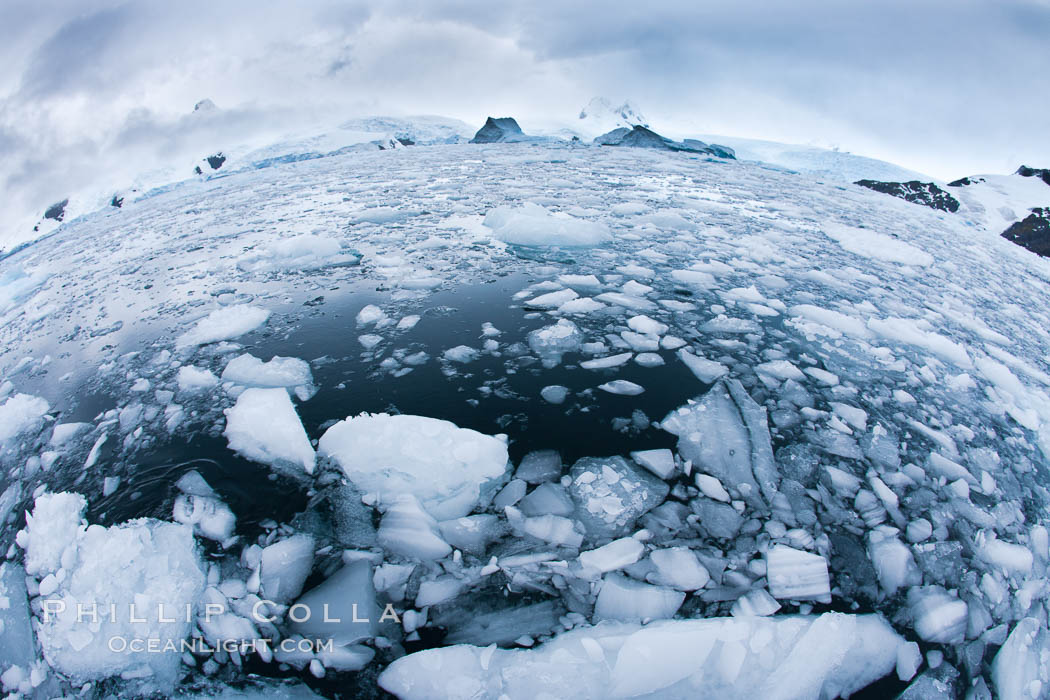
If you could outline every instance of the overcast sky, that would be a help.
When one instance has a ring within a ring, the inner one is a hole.
[[[758,0],[750,2],[594,2],[393,0],[388,2],[219,0],[166,2],[3,0],[0,4],[0,188],[10,206],[42,206],[115,167],[153,167],[179,158],[195,126],[186,117],[198,100],[209,97],[230,116],[224,123],[229,134],[282,129],[298,122],[367,114],[442,114],[480,125],[487,114],[517,116],[523,125],[572,120],[593,95],[635,102],[656,130],[679,135],[711,133],[829,146],[890,161],[944,179],[982,172],[1011,172],[1021,163],[1050,168],[1050,0]]]

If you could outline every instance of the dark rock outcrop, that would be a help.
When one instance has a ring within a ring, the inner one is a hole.
[[[1050,169],[1040,168],[1033,168],[1023,165],[1015,173],[1024,177],[1039,177],[1045,184],[1050,185]]]
[[[121,208],[124,202],[124,198],[118,194],[114,194],[112,198],[110,204],[113,207],[117,208]]]
[[[1032,208],[1031,214],[1021,221],[1016,222],[1003,232],[1001,236],[1033,252],[1045,257],[1050,257],[1050,207]]]
[[[226,159],[225,155],[221,152],[216,153],[216,154],[209,156],[204,159],[213,170],[217,170],[222,167]]]
[[[977,184],[985,181],[984,178],[970,177],[964,177],[948,183],[948,186],[953,187],[962,187]]]
[[[710,144],[694,139],[684,139],[682,143],[686,146],[698,152],[703,152],[723,158],[731,159],[735,159],[735,150],[729,147],[717,144]]]
[[[735,154],[732,149],[714,144],[709,144],[693,139],[687,139],[682,142],[676,142],[655,132],[648,128],[640,125],[636,125],[631,128],[621,127],[600,136],[594,140],[595,145],[646,148],[675,151],[707,154],[725,158],[735,159]]]
[[[488,117],[484,125],[474,136],[469,143],[493,143],[522,140],[525,136],[515,119],[510,117],[498,118]]]
[[[954,213],[959,209],[960,203],[951,195],[933,183],[923,183],[915,180],[906,182],[886,182],[871,180],[858,180],[855,184],[911,202],[939,210]]]
[[[49,206],[44,215],[44,219],[51,219],[59,222],[63,221],[65,214],[65,210],[69,202],[68,198]]]

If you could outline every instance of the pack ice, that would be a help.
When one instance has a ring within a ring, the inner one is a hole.
[[[44,241],[0,259],[0,513],[8,541],[31,512],[2,569],[0,676],[5,691],[48,697],[147,693],[301,695],[303,688],[245,676],[311,674],[319,692],[381,683],[402,697],[833,697],[883,678],[876,691],[904,697],[1035,698],[1047,696],[1050,414],[1050,263],[998,235],[1050,191],[1041,178],[1017,175],[950,185],[963,204],[957,213],[934,211],[863,188],[750,162],[715,161],[696,153],[538,142],[456,145],[456,131],[377,119],[367,127],[408,131],[345,150],[318,142],[232,158],[221,173],[138,194],[124,207],[70,219]],[[76,626],[42,616],[47,598],[151,603],[158,596],[196,604],[226,604],[231,611],[209,622],[146,624],[161,639],[337,636],[332,651],[137,657],[109,655],[100,639],[122,623]],[[295,604],[339,608],[334,629],[288,619]],[[234,469],[228,504],[192,469]],[[352,611],[380,610],[389,602],[401,620],[356,622]],[[447,143],[438,148],[401,147],[421,133]],[[252,621],[249,610],[265,597],[274,622]],[[212,455],[181,454],[205,443]]]

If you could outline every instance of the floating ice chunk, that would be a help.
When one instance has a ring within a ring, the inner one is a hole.
[[[562,516],[570,516],[574,510],[574,504],[566,489],[562,485],[553,483],[542,483],[520,501],[518,506],[526,516],[535,516],[547,514]]]
[[[415,607],[422,608],[440,604],[451,600],[460,594],[468,583],[451,575],[444,575],[434,579],[421,582],[415,599]]]
[[[275,388],[280,387],[289,388],[302,387],[313,388],[312,372],[308,363],[298,358],[274,356],[267,363],[249,354],[242,354],[229,361],[222,374],[222,380],[249,387]]]
[[[1027,547],[998,539],[993,531],[985,531],[978,535],[976,549],[977,557],[1008,575],[1025,576],[1031,572],[1033,564],[1033,554]]]
[[[886,594],[892,596],[901,588],[921,584],[922,576],[910,548],[899,540],[896,528],[880,527],[871,531],[868,536],[868,554],[874,566],[881,587]]]
[[[621,288],[624,293],[633,297],[642,297],[652,292],[654,288],[650,286],[642,284],[634,280],[630,280],[623,284]]]
[[[736,600],[731,608],[731,614],[735,617],[752,617],[757,616],[762,617],[772,615],[780,609],[782,605],[764,589],[753,589]]]
[[[396,330],[409,330],[415,327],[421,319],[421,316],[417,315],[409,315],[401,318],[396,325]]]
[[[477,349],[464,345],[460,345],[444,351],[443,356],[446,360],[459,363],[468,363],[477,359],[480,353]]]
[[[922,328],[922,322],[910,319],[891,317],[884,319],[870,318],[867,323],[868,328],[879,336],[921,348],[945,360],[965,369],[973,367],[973,363],[964,346],[955,342],[944,336]]]
[[[188,365],[180,367],[176,379],[179,390],[184,391],[194,391],[212,388],[218,385],[218,378],[208,369],[203,369]]]
[[[673,280],[681,284],[697,289],[701,289],[705,290],[714,288],[716,285],[716,280],[710,273],[696,270],[674,270],[669,274]]]
[[[27,595],[25,570],[19,565],[13,562],[0,563],[0,632],[3,636],[3,644],[0,644],[0,669],[8,669],[14,666],[27,668],[36,660],[34,652],[34,638]]]
[[[979,485],[976,479],[964,466],[936,452],[931,452],[928,457],[926,464],[926,468],[929,472],[943,477],[949,481],[955,481],[961,479],[973,486]]]
[[[914,543],[919,543],[924,541],[931,537],[933,532],[933,527],[929,520],[922,518],[918,518],[908,523],[906,530],[906,537],[909,542]]]
[[[468,429],[462,429],[450,422],[421,416],[377,414],[361,414],[331,426],[319,440],[319,454],[334,460],[352,482],[364,493],[377,493],[386,502],[403,493],[415,495],[427,511],[437,518],[446,520],[467,515],[478,502],[483,492],[494,491],[507,468],[508,456],[506,442]]]
[[[360,260],[359,256],[348,252],[344,254],[340,240],[313,234],[301,234],[296,236],[277,240],[265,247],[261,252],[244,256],[237,263],[239,268],[249,270],[266,270],[270,269],[293,270],[308,270],[331,266],[343,266],[355,264]]]
[[[560,319],[556,324],[532,331],[527,336],[529,346],[540,358],[545,366],[552,367],[560,363],[563,354],[578,351],[582,340],[582,334],[574,323],[566,319]]]
[[[775,545],[767,552],[767,574],[770,592],[776,599],[805,600],[814,600],[826,603],[831,603],[831,589],[827,561],[820,555],[795,549],[784,545]]]
[[[803,371],[825,386],[837,386],[840,380],[838,376],[832,373],[822,369],[814,367],[806,367]]]
[[[661,478],[667,480],[675,471],[676,467],[673,454],[669,449],[664,448],[631,452],[630,455],[632,460],[644,467]]]
[[[349,220],[353,223],[362,223],[383,224],[396,223],[404,221],[412,217],[417,216],[420,212],[409,209],[397,209],[392,207],[380,206],[363,209],[351,215]]]
[[[359,336],[358,337],[358,342],[367,350],[371,350],[378,346],[384,340],[382,336],[374,334],[364,334]]]
[[[803,381],[806,377],[796,366],[789,361],[785,360],[776,360],[759,364],[754,368],[756,372],[769,376],[782,381],[787,380]]]
[[[897,677],[902,680],[907,681],[914,677],[922,664],[922,653],[919,649],[919,644],[910,641],[897,647]]]
[[[559,385],[550,385],[542,388],[540,394],[543,399],[549,403],[557,405],[564,403],[569,393],[569,388]]]
[[[521,531],[528,535],[552,544],[577,548],[582,544],[583,534],[579,532],[574,521],[565,517],[547,514],[540,516],[525,518],[521,524]]]
[[[656,304],[639,296],[618,292],[605,292],[595,297],[598,301],[636,311],[646,312],[656,310]]]
[[[951,595],[939,586],[924,586],[910,589],[906,598],[916,634],[924,641],[947,644],[958,644],[962,642],[966,634],[968,618],[968,607],[966,602]]]
[[[628,380],[617,379],[600,385],[597,388],[612,394],[628,396],[637,396],[645,391],[644,387]]]
[[[934,264],[934,257],[919,248],[897,238],[867,229],[857,228],[834,222],[829,222],[822,227],[823,234],[835,241],[844,249],[859,256],[870,259],[907,265],[928,266]]]
[[[685,593],[670,588],[643,583],[615,573],[605,575],[595,604],[594,617],[596,621],[607,620],[632,621],[636,622],[671,618],[684,601]]]
[[[387,318],[385,312],[377,306],[372,304],[368,304],[359,311],[355,319],[358,326],[364,326],[377,323]]]
[[[665,365],[664,359],[658,353],[652,352],[641,352],[634,359],[636,363],[644,367],[653,367]]]
[[[710,574],[691,550],[686,547],[675,547],[664,549],[659,549],[652,552],[649,559],[656,570],[646,578],[651,583],[683,591],[693,591],[704,587],[710,579]]]
[[[695,483],[702,493],[709,498],[725,503],[729,503],[731,499],[730,495],[721,483],[716,477],[703,473],[697,472],[695,476]]]
[[[791,323],[808,335],[818,335],[836,339],[845,335],[857,338],[868,338],[871,334],[864,322],[857,318],[833,310],[811,305],[804,304],[790,307],[789,313],[794,317]]]
[[[50,577],[48,600],[53,602],[39,611],[35,624],[38,642],[48,663],[77,685],[122,674],[130,679],[146,677],[150,693],[170,694],[178,677],[181,655],[177,649],[192,629],[185,612],[194,608],[204,588],[205,577],[190,527],[145,518],[107,528],[96,525],[87,528],[81,519],[87,503],[77,494],[45,494],[39,497],[21,543],[27,547],[27,572],[37,575],[50,568],[60,573]],[[156,639],[157,649],[113,646],[111,639]],[[97,622],[84,623],[77,606],[100,611]],[[77,527],[69,527],[72,521],[81,521]],[[116,614],[101,613],[112,608]]]
[[[899,646],[905,643],[881,616],[829,613],[819,616],[789,616],[656,621],[648,625],[606,623],[561,634],[545,644],[530,650],[508,650],[461,645],[425,650],[398,659],[380,675],[379,686],[405,700],[482,697],[527,700],[544,697],[604,698],[629,697],[693,698],[701,687],[706,698],[764,698],[768,700],[811,700],[851,695],[894,670]]]
[[[292,621],[292,630],[307,639],[333,641],[336,645],[343,646],[374,637],[380,620],[380,612],[377,606],[371,564],[364,558],[346,564],[322,583],[308,591],[296,600],[296,606],[302,606],[296,616],[300,621]]]
[[[236,518],[232,511],[218,498],[181,494],[175,499],[173,510],[173,519],[177,522],[192,526],[196,534],[219,542],[226,542],[232,537],[236,523]]]
[[[451,546],[479,557],[483,555],[489,545],[503,535],[506,531],[506,523],[497,516],[492,514],[477,514],[439,523],[439,530],[442,538]]]
[[[527,485],[522,479],[512,479],[505,487],[496,494],[492,501],[492,506],[497,509],[501,509],[507,506],[513,506],[524,497],[527,490]]]
[[[255,330],[264,324],[270,316],[270,310],[243,304],[239,304],[214,310],[205,317],[199,320],[193,328],[179,336],[176,341],[176,348],[183,348],[236,338]]]
[[[388,508],[381,519],[377,537],[379,544],[389,552],[407,558],[424,560],[434,560],[443,558],[451,552],[451,547],[440,535],[437,521],[423,510],[417,498],[410,494],[406,493],[399,496]]]
[[[308,474],[312,474],[315,466],[315,453],[287,392],[283,389],[249,388],[242,393],[233,407],[225,410],[227,424],[224,433],[231,449],[252,460],[278,468],[287,465],[302,469]]]
[[[92,427],[87,423],[76,422],[72,423],[66,423],[56,424],[53,429],[49,444],[53,447],[60,447],[64,445],[72,439],[79,433]]]
[[[761,330],[760,326],[756,322],[746,319],[726,316],[724,313],[706,322],[700,327],[702,331],[709,333],[744,334],[756,333]]]
[[[557,291],[551,292],[537,296],[525,302],[524,305],[529,308],[540,309],[555,309],[576,299],[579,297],[578,293],[571,289],[565,289]]]
[[[999,700],[1029,700],[1036,697],[1042,697],[1050,686],[1050,670],[1046,662],[1047,649],[1050,643],[1046,626],[1038,618],[1027,617],[1018,621],[993,660],[991,674]]]
[[[591,569],[603,574],[623,568],[638,561],[644,553],[645,547],[639,540],[628,537],[616,540],[596,549],[581,552],[579,556],[579,563],[587,569]]]
[[[10,397],[0,406],[0,444],[37,426],[50,407],[48,402],[40,397],[20,393]]]
[[[292,601],[301,593],[303,586],[313,567],[316,543],[313,537],[305,534],[298,534],[263,548],[260,562],[260,586],[262,595],[268,600],[281,604],[286,604]]]
[[[684,348],[677,352],[678,357],[701,382],[711,384],[729,372],[728,368],[722,364],[696,355]]]
[[[18,544],[26,550],[25,569],[27,574],[40,578],[58,571],[61,566],[75,555],[77,543],[86,525],[82,520],[82,515],[87,506],[86,499],[80,494],[68,492],[42,494],[35,499],[33,512],[26,515],[27,527],[18,534]]]
[[[557,311],[562,314],[588,314],[606,308],[606,305],[589,297],[583,297],[568,301],[557,307]]]
[[[633,353],[628,352],[580,362],[580,367],[590,370],[597,370],[613,368],[624,365],[633,357]]]
[[[625,264],[615,268],[617,273],[640,279],[651,280],[655,275],[655,271],[651,268],[635,264]]]
[[[631,331],[623,331],[620,335],[630,348],[637,352],[656,352],[659,348],[659,337],[642,334]]]
[[[175,486],[181,493],[206,498],[218,498],[217,494],[207,482],[201,474],[194,469],[185,473],[176,481]]]
[[[582,522],[591,538],[615,537],[624,533],[636,519],[662,502],[669,492],[669,485],[653,475],[634,467],[620,456],[601,458],[583,458],[575,463],[570,472],[571,483],[569,489],[576,506],[576,518]]]
[[[700,402],[684,406],[670,413],[662,422],[663,429],[679,437],[678,451],[684,459],[690,460],[699,469],[714,476],[732,488],[751,489],[746,496],[750,502],[760,507],[764,506],[763,497],[770,502],[778,489],[779,473],[774,463],[765,410],[754,402],[737,379],[722,379],[706,393]]]
[[[602,285],[598,278],[592,274],[585,275],[573,274],[564,274],[558,276],[557,281],[564,286],[571,287],[578,290],[591,291],[601,290]]]
[[[495,238],[504,242],[516,245],[528,246],[589,247],[599,245],[611,239],[608,228],[603,224],[583,220],[564,214],[552,214],[542,207],[532,203],[525,203],[521,208],[498,207],[489,211],[485,216],[484,225],[491,229]]]
[[[528,453],[524,456],[515,473],[515,477],[531,484],[536,484],[554,480],[560,476],[562,468],[562,457],[556,450],[536,450]]]
[[[831,402],[832,412],[850,425],[860,431],[867,431],[867,412],[862,409],[839,402]]]
[[[668,326],[653,319],[645,315],[638,315],[628,319],[627,324],[630,329],[644,335],[654,335],[659,336],[664,334],[668,331]]]

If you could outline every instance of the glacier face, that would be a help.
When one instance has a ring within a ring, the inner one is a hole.
[[[308,609],[333,599],[392,606],[397,618],[342,638],[336,650],[255,652],[252,668],[295,668],[321,693],[351,682],[365,696],[384,667],[383,686],[406,697],[428,693],[431,668],[454,670],[465,688],[511,688],[527,696],[529,669],[550,667],[591,693],[690,695],[699,687],[731,697],[769,685],[801,697],[845,693],[892,673],[918,684],[949,676],[1019,694],[1049,680],[1044,660],[1048,547],[1045,478],[1050,451],[1050,264],[960,217],[752,163],[712,160],[696,155],[547,143],[415,147],[349,152],[232,171],[219,179],[186,182],[66,224],[56,235],[0,261],[0,453],[5,547],[44,491],[84,493],[92,527],[147,516],[170,520],[180,475],[198,468],[236,517],[236,540],[196,541],[213,559],[199,604],[222,605],[224,616],[187,625],[186,637],[300,639],[312,626],[292,623],[284,600],[264,602],[272,581],[288,581]],[[65,589],[60,538],[28,548],[31,600]],[[105,673],[82,671],[68,678],[23,660],[3,670],[5,688],[51,691]],[[710,652],[703,664],[667,657],[674,678],[636,670],[679,637]],[[203,652],[176,675],[237,679],[245,657]],[[504,213],[525,211],[527,239],[501,234]],[[830,646],[866,661],[861,670],[826,651]],[[855,648],[832,643],[850,630],[864,631]],[[354,415],[407,413],[399,420],[354,419]],[[274,382],[278,357],[294,376]],[[577,246],[571,231],[601,232]],[[176,676],[167,657],[157,677]],[[136,598],[125,586],[107,597]],[[105,587],[76,579],[84,592]]]

